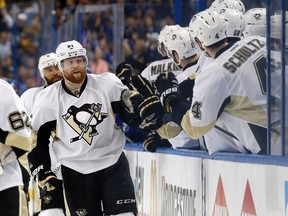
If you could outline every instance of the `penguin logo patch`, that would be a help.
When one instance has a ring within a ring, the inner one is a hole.
[[[68,109],[66,114],[61,117],[66,121],[66,123],[79,135],[70,139],[70,143],[83,139],[90,145],[91,145],[94,136],[98,135],[99,134],[96,128],[105,118],[107,118],[108,113],[105,113],[101,112],[102,104],[98,103],[97,104],[94,103],[90,104],[85,104],[80,107],[72,106]]]

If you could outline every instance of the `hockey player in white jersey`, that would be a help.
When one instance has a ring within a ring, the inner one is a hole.
[[[243,36],[245,37],[252,36],[257,36],[266,37],[266,8],[253,8],[249,10],[244,14],[245,22],[245,28],[243,32]]]
[[[181,100],[177,97],[178,87],[174,82],[174,78],[166,79],[160,76],[158,79],[161,86],[166,86],[166,90],[161,92],[162,103],[166,109],[172,109],[172,120],[182,126],[185,132],[195,139],[199,138],[209,132],[215,125],[220,117],[224,125],[227,132],[231,135],[240,152],[247,153],[262,154],[266,154],[267,142],[266,138],[267,128],[266,78],[265,74],[266,60],[266,47],[265,40],[255,37],[251,37],[237,42],[231,46],[226,41],[225,29],[226,31],[225,21],[221,21],[221,17],[215,12],[210,10],[206,10],[195,15],[192,19],[190,26],[194,30],[194,35],[195,41],[205,48],[206,52],[214,59],[208,66],[197,75],[193,92],[192,105]],[[225,152],[225,146],[221,149]]]
[[[62,79],[62,73],[58,67],[56,58],[56,54],[54,52],[43,55],[39,58],[38,67],[40,74],[46,85],[39,87],[31,88],[27,90],[21,95],[21,99],[29,115],[32,116],[32,110],[36,96],[41,91],[45,88]],[[35,181],[32,179],[30,183],[31,190],[33,190],[36,195],[33,200],[29,200],[32,202],[32,208],[34,213],[39,214],[39,216],[49,216],[57,214],[58,216],[64,215],[65,206],[64,208],[63,186],[61,185],[52,191],[47,191],[47,187],[41,188],[38,190],[37,185],[35,185]],[[56,175],[59,180],[61,180],[61,175],[59,172],[59,165],[55,155],[50,144],[49,149],[51,160],[51,169]]]
[[[27,152],[31,151],[32,147],[31,122],[19,97],[11,86],[4,80],[0,79],[0,91],[2,96],[0,99],[1,108],[0,106],[0,170],[0,215],[11,216],[29,216],[28,209],[28,195],[27,186],[25,180],[29,181],[29,174],[19,162],[21,160],[25,160],[27,164]]]
[[[176,78],[179,84],[182,97],[190,99],[192,94],[194,84],[194,80],[196,75],[195,71],[197,70],[197,63],[199,56],[199,51],[196,47],[195,43],[192,39],[189,32],[188,28],[178,28],[180,29],[167,36],[166,47],[168,55],[175,62],[179,68],[181,68],[182,72],[176,76]],[[178,126],[173,121],[162,126],[161,128],[157,130],[159,134],[168,139],[174,148],[180,148],[199,149],[198,141],[192,139],[180,128],[178,134],[172,134],[172,136],[167,135],[166,131],[171,130],[171,129],[175,131]]]
[[[162,29],[159,34],[158,39],[158,52],[162,55],[163,59],[162,60],[158,60],[151,63],[141,72],[141,76],[148,80],[152,85],[153,86],[156,79],[159,74],[162,73],[172,72],[176,75],[180,74],[182,71],[171,58],[168,57],[167,48],[166,50],[167,40],[167,36],[172,34],[174,32],[181,28],[179,25],[167,25],[162,28]],[[157,147],[171,147],[171,144],[165,139],[160,138],[158,134],[156,132],[152,131],[153,132],[149,131],[147,138],[148,139],[145,139],[143,143],[143,147],[147,150],[151,152],[155,152]],[[123,76],[122,73],[118,73],[118,76]],[[136,87],[137,89],[137,86],[133,86]],[[129,68],[126,69],[129,70]]]
[[[41,77],[44,80],[45,84],[44,86],[27,89],[20,97],[29,115],[33,114],[32,113],[32,110],[36,95],[42,90],[48,86],[62,79],[62,74],[57,65],[56,57],[56,53],[48,53],[44,55],[43,55],[39,58],[38,67]]]
[[[133,184],[130,174],[128,162],[123,151],[125,136],[121,129],[115,125],[115,113],[119,112],[122,117],[131,120],[130,114],[123,106],[121,95],[128,90],[113,73],[104,73],[100,75],[86,74],[86,69],[88,62],[86,51],[79,42],[73,40],[60,43],[56,50],[58,64],[63,74],[63,80],[54,84],[43,90],[37,95],[33,110],[32,126],[37,132],[38,137],[36,146],[31,153],[32,174],[37,177],[39,184],[43,186],[48,183],[52,186],[47,190],[57,188],[56,176],[50,169],[50,161],[48,149],[50,133],[54,131],[55,135],[53,149],[61,164],[62,174],[68,208],[71,215],[137,215],[137,209]]]
[[[166,51],[167,41],[167,36],[171,34],[181,28],[179,25],[167,25],[162,28],[162,29],[159,34],[158,39],[158,52],[164,57],[162,58],[164,59],[155,61],[149,64],[141,73],[142,76],[152,83],[154,83],[154,82],[160,73],[171,72],[173,72],[176,76],[181,73],[181,70],[171,58],[168,58],[167,49]]]
[[[213,153],[221,151],[234,152],[240,152],[235,143],[234,136],[229,133],[225,126],[222,122],[220,117],[214,127],[214,128],[204,135],[203,137],[199,138],[199,142],[202,148],[207,150],[209,154],[213,154]],[[226,24],[226,38],[227,42],[231,45],[240,40],[245,27],[245,23],[244,16],[239,10],[235,9],[221,9],[219,13],[221,17],[225,20]],[[201,73],[214,59],[210,57],[208,53],[205,52],[205,48],[201,47],[202,52],[199,58],[197,65],[197,73]],[[194,29],[190,29],[192,35],[194,33]],[[215,28],[213,34],[218,30]],[[218,40],[216,38],[211,40]],[[219,6],[221,7],[221,3]],[[225,146],[225,148],[222,147]]]

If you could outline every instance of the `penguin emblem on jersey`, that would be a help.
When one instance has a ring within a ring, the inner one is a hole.
[[[62,116],[62,117],[71,128],[79,135],[70,139],[70,143],[80,140],[83,138],[90,146],[91,144],[94,136],[98,135],[99,134],[96,127],[106,118],[107,118],[108,113],[105,113],[101,112],[102,106],[102,104],[98,103],[97,104],[94,103],[90,104],[85,104],[80,107],[79,108],[73,105],[74,106],[69,107],[66,114]]]

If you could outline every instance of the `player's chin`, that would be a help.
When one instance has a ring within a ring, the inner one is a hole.
[[[62,79],[62,75],[61,77],[59,76],[53,78],[53,82],[56,82]]]
[[[78,74],[74,74],[74,75],[70,77],[69,81],[71,81],[73,83],[80,83],[84,80],[85,76],[85,74],[84,74],[76,73]]]

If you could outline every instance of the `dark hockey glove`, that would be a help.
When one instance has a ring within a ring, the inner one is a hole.
[[[62,181],[57,179],[56,175],[48,168],[47,167],[49,166],[41,165],[39,166],[32,166],[31,168],[31,172],[34,179],[38,184],[38,186],[40,190],[40,197],[43,197],[47,191],[51,191],[62,184]]]
[[[170,104],[169,104],[172,100],[179,99],[181,98],[181,94],[179,88],[177,79],[176,79],[174,74],[171,72],[170,72],[167,74],[163,73],[158,76],[155,82],[156,88],[160,95],[160,99],[163,106],[166,112],[171,112]]]
[[[138,91],[134,90],[126,90],[122,92],[121,99],[123,104],[125,108],[129,113],[138,114],[138,108],[139,104],[143,101],[143,97]]]
[[[143,147],[148,151],[151,152],[155,152],[158,147],[162,147],[171,148],[172,146],[168,140],[166,139],[162,139],[159,135],[159,134],[155,132],[150,132],[152,133],[149,133],[146,139],[143,143]]]
[[[181,94],[182,97],[185,98],[191,103],[191,102],[193,95],[193,88],[195,83],[195,79],[193,79],[187,78],[187,79],[180,83],[179,86],[179,87]]]
[[[150,82],[146,79],[140,75],[135,76],[131,77],[131,83],[136,90],[145,98],[150,96],[156,94],[156,92],[154,88]]]
[[[120,79],[122,83],[131,89],[130,86],[130,78],[132,74],[132,70],[131,65],[124,62],[120,63],[117,67],[115,72],[116,76]]]
[[[156,130],[162,126],[163,125],[163,121],[162,119],[165,113],[165,112],[162,106],[158,94],[157,96],[155,90],[152,86],[150,82],[140,75],[136,75],[138,76],[131,77],[131,82],[134,87],[143,97],[142,101],[141,102],[138,106],[138,111],[142,119],[142,124],[141,122],[140,128],[150,131],[151,130]],[[137,103],[134,103],[134,107],[136,107]]]
[[[41,205],[41,209],[43,210],[53,208],[64,208],[64,203],[63,192],[62,181],[58,179],[57,178],[55,174],[50,170],[41,170],[38,174],[38,185],[40,193]]]
[[[41,190],[42,188],[42,193],[45,194],[46,192],[47,191],[51,191],[55,189],[57,187],[61,185],[61,180],[58,180],[55,174],[51,170],[48,170],[44,171],[40,171],[38,175],[38,185]]]
[[[165,113],[165,112],[161,104],[159,97],[157,95],[153,95],[148,97],[147,97],[140,103],[138,107],[138,111],[142,119],[142,122],[139,127],[142,129],[149,131],[153,131],[158,129],[159,128],[163,125],[163,120],[162,120]]]

